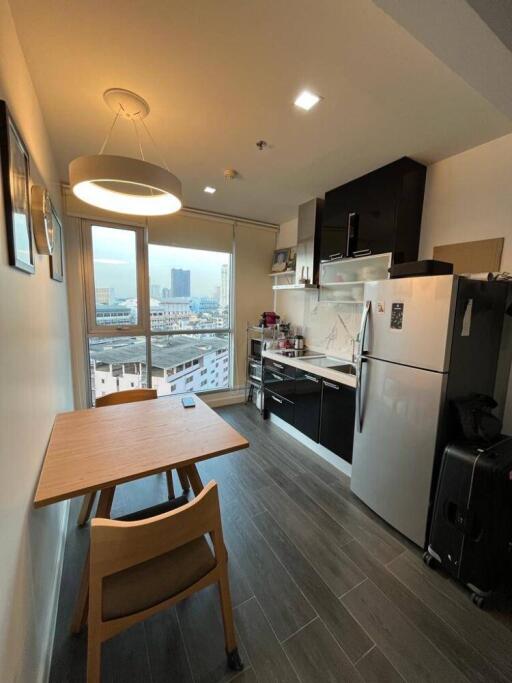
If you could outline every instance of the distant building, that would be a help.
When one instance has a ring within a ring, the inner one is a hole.
[[[191,290],[190,289],[190,270],[177,269],[173,268],[171,271],[171,297],[190,297]]]
[[[150,297],[158,300],[161,298],[162,293],[162,289],[160,285],[156,284],[152,284],[150,288]]]
[[[95,292],[96,304],[105,305],[109,306],[114,303],[115,294],[113,288],[101,287],[96,287]]]
[[[193,312],[198,313],[213,313],[217,311],[219,307],[219,302],[216,298],[212,297],[196,297],[192,299],[191,308]]]
[[[98,305],[97,303],[96,310],[96,321],[98,325],[126,325],[132,323],[132,313],[131,309],[123,306],[116,306]]]
[[[229,387],[229,339],[220,339],[214,336],[200,337],[196,335],[179,335],[170,337],[155,337],[152,341],[152,386],[157,389],[159,395],[176,394],[186,392],[198,392]],[[91,373],[94,397],[122,390],[147,386],[145,343],[133,338],[115,339],[104,339],[91,345],[90,351]]]
[[[164,287],[163,289],[162,287],[161,295],[162,299],[169,299],[171,296],[171,292],[169,288]]]
[[[182,329],[186,328],[191,316],[191,310],[190,299],[182,298],[161,301],[158,305],[152,305],[150,308],[150,313],[151,329],[154,331],[159,331]]]
[[[223,264],[221,267],[221,278],[220,293],[219,302],[221,307],[225,307],[229,305],[229,269],[228,264]]]

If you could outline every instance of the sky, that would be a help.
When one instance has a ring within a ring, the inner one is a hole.
[[[103,287],[114,288],[116,298],[132,298],[136,296],[136,265],[136,242],[135,231],[93,226],[92,231],[94,262],[95,287]],[[213,296],[216,287],[220,286],[221,278],[221,266],[229,262],[231,255],[224,253],[149,244],[149,255],[150,285],[171,288],[171,268],[180,268],[191,271],[191,296]]]

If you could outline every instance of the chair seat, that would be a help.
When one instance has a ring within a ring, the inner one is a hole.
[[[107,577],[103,581],[103,619],[107,620],[119,618],[145,610],[170,598],[184,590],[199,580],[214,568],[216,564],[215,558],[205,538],[201,537],[154,559],[150,560]]]

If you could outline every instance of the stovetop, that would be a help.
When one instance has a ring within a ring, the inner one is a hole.
[[[325,354],[319,353],[305,349],[300,350],[294,349],[280,349],[273,352],[283,356],[292,358],[311,357],[320,357]]]

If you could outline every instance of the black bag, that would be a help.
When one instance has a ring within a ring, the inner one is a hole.
[[[460,425],[462,437],[467,440],[473,442],[489,443],[493,441],[500,435],[502,427],[502,421],[491,412],[499,405],[492,397],[481,394],[476,394],[467,398],[454,401],[454,405],[456,409]]]
[[[472,590],[472,599],[478,606],[482,606],[485,598],[492,593],[509,591],[512,581],[512,438],[505,437],[490,447],[484,448],[465,443],[451,444],[445,448],[439,477],[430,531],[428,549],[423,558],[428,566],[439,564],[454,577]]]

